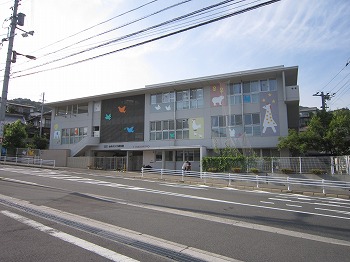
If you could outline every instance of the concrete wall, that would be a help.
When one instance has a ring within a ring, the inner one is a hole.
[[[58,167],[66,167],[67,165],[67,159],[70,153],[70,150],[66,150],[62,149],[63,150],[41,150],[41,158],[44,160],[55,160],[55,166]]]

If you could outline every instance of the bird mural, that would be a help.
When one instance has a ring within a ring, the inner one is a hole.
[[[125,106],[120,107],[122,106],[118,106],[118,109],[120,113],[126,113],[126,106],[124,105]]]
[[[125,127],[124,130],[125,130],[129,133],[134,133],[134,127],[133,126],[131,127]]]
[[[105,117],[105,119],[109,121],[110,120],[112,119],[112,115],[110,114],[106,114]]]
[[[165,109],[168,111],[172,110],[171,109],[171,107],[172,106],[169,105],[165,106]]]
[[[192,119],[192,127],[193,131],[196,131],[201,128],[201,125],[196,123],[196,119]]]
[[[156,106],[155,107],[156,110],[160,110],[161,108],[161,106],[159,104]]]

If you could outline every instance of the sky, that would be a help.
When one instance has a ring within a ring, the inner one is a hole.
[[[192,19],[202,19],[169,24],[146,31],[145,29],[220,2],[213,0],[194,0],[190,1],[178,0],[91,0],[87,1],[75,0],[22,0],[17,11],[26,14],[24,26],[17,26],[13,50],[22,54],[35,56],[37,60],[31,60],[23,56],[17,56],[17,62],[11,65],[11,77],[8,89],[8,99],[25,98],[41,102],[45,92],[45,103],[143,88],[147,85],[276,66],[298,66],[298,83],[300,91],[300,106],[321,107],[321,97],[313,95],[319,92],[335,94],[327,104],[330,110],[346,107],[350,108],[350,65],[346,66],[350,59],[350,0],[283,0],[181,33],[130,48],[131,46],[177,30],[200,21],[208,20],[214,13],[218,16],[238,11],[268,1],[262,0],[232,1],[213,12]],[[0,39],[6,38],[14,0],[0,0],[0,19],[3,23],[0,29]],[[8,41],[3,41],[0,52],[0,75],[4,73],[8,45]],[[33,36],[23,37],[20,29],[27,31],[35,31]],[[110,45],[98,46],[109,41]],[[142,30],[139,34],[129,35]]]

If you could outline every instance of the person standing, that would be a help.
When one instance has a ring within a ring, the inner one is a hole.
[[[182,166],[182,170],[185,171],[187,171],[188,163],[188,161],[185,161]]]

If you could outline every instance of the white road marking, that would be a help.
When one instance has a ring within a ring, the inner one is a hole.
[[[192,199],[230,204],[243,206],[250,207],[267,209],[295,213],[312,215],[326,217],[350,220],[350,217],[334,215],[319,213],[305,211],[274,207],[265,206],[261,205],[244,203],[237,202],[210,198],[178,193],[171,192],[151,189],[139,187],[130,186],[121,184],[113,183],[108,183],[106,184],[95,184],[102,186],[106,186],[120,188],[128,190],[132,190],[137,191],[163,195],[174,196]],[[73,181],[83,183],[88,183],[81,177],[78,179],[63,179],[66,180]],[[286,199],[280,198],[269,198],[272,200],[276,200],[283,201],[292,202],[294,201]],[[94,184],[91,180],[89,183]],[[100,180],[94,180],[97,182]],[[51,176],[47,176],[48,178]],[[23,170],[20,171],[23,172]]]
[[[346,214],[350,214],[350,212],[339,210],[326,209],[320,208],[314,208],[317,210],[328,211],[337,213]]]
[[[84,240],[68,234],[57,230],[53,228],[49,227],[20,215],[7,211],[1,211],[1,213],[20,222],[38,230],[45,233],[77,246],[111,260],[114,261],[127,262],[138,261],[131,258],[115,252],[105,248]]]
[[[106,223],[89,218],[70,213],[44,206],[38,206],[31,204],[24,200],[6,196],[0,194],[0,199],[4,199],[13,203],[36,210],[45,212],[61,218],[71,220],[90,226],[99,228],[99,229],[114,233],[134,240],[146,243],[188,255],[205,261],[226,262],[230,261],[233,262],[242,262],[242,261],[227,257],[217,254],[202,250],[189,246],[148,235],[141,232],[134,231],[127,229],[111,224]],[[88,194],[94,197],[104,198],[110,201],[125,201],[121,199],[111,198],[95,195]],[[119,260],[122,261],[130,261],[128,260]]]
[[[295,207],[301,208],[303,207],[299,205],[287,204],[286,205],[286,206]]]

